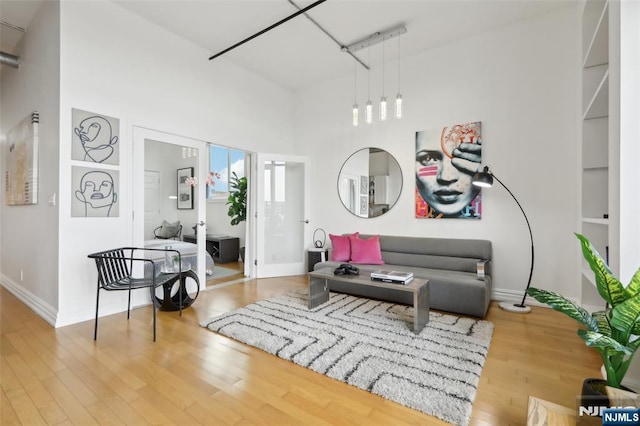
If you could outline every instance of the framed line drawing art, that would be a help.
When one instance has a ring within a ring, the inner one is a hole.
[[[119,165],[119,141],[120,119],[73,108],[72,109],[72,160],[78,160],[93,163],[98,163],[114,165]]]
[[[185,168],[177,169],[177,209],[194,209],[193,197],[194,193],[193,187],[188,181],[189,178],[193,176],[194,167],[189,167]]]
[[[118,194],[119,182],[119,171],[117,170],[72,166],[72,178],[71,217],[119,217],[119,198]]]
[[[360,194],[365,195],[363,194],[368,194],[368,176],[360,176]]]

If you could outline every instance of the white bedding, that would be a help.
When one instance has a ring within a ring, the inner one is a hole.
[[[151,240],[146,240],[144,244],[145,248],[162,249],[169,247],[174,250],[178,250],[180,252],[183,265],[186,261],[191,264],[191,269],[197,272],[197,244],[174,240],[156,239]],[[205,251],[206,269],[206,275],[208,276],[213,275],[214,269],[214,262],[209,253]],[[154,260],[164,260],[164,254],[158,252],[157,257],[153,257]]]

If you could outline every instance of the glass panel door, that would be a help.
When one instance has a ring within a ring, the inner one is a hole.
[[[306,187],[308,182],[307,173],[308,166],[306,158],[299,157],[258,154],[258,181],[257,185],[258,199],[257,207],[258,227],[257,277],[296,275],[305,273],[305,249],[308,238],[306,212],[307,212]]]

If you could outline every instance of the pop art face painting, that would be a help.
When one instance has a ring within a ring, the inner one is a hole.
[[[415,202],[416,218],[460,218],[479,219],[481,215],[481,203],[480,188],[472,185],[472,177],[480,169],[482,144],[481,133],[481,122],[475,122],[464,124],[458,124],[437,129],[416,132],[416,181]]]

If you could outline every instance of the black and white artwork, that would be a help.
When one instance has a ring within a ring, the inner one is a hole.
[[[72,178],[71,217],[119,217],[119,197],[118,193],[119,183],[119,172],[115,170],[89,168],[74,166],[72,168]]]
[[[177,169],[177,192],[178,196],[177,203],[177,209],[194,209],[194,204],[193,198],[194,192],[193,185],[195,181],[193,178],[194,167],[188,167],[186,168]]]
[[[119,165],[119,119],[103,115],[77,109],[72,109],[72,160],[77,160],[89,162],[115,165]]]

